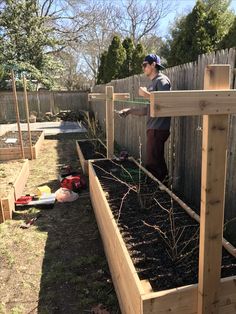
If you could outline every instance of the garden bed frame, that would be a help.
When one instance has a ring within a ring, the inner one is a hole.
[[[0,159],[1,161],[12,160],[20,159],[22,158],[21,151],[20,147],[13,147],[11,148],[0,148]],[[39,152],[43,143],[44,139],[44,131],[36,131],[38,132],[42,132],[35,145],[34,144],[32,148],[32,152],[33,154],[32,159],[34,159],[38,158]],[[24,146],[24,152],[25,158],[30,159],[31,159],[31,151],[30,147],[26,146],[25,148]]]
[[[80,146],[80,143],[89,141],[93,142],[91,141],[99,141],[101,145],[103,145],[105,149],[107,149],[104,143],[99,139],[85,139],[81,140],[77,140],[76,143],[76,147],[78,155],[82,169],[84,174],[88,175],[88,161],[90,160],[85,159],[84,155],[83,154],[82,150]]]
[[[26,158],[22,164],[22,167],[17,177],[10,190],[9,191],[8,196],[0,199],[0,203],[1,209],[0,213],[3,213],[3,217],[1,217],[0,221],[3,221],[8,219],[12,219],[12,214],[15,208],[15,200],[17,200],[22,194],[29,175],[29,162]]]
[[[98,179],[92,163],[97,161],[89,160],[89,182],[91,199],[100,232],[103,242],[105,251],[121,310],[123,314],[165,314],[169,313],[178,314],[197,314],[198,294],[198,285],[196,284],[181,287],[157,292],[153,292],[152,288],[148,280],[140,280],[114,218],[104,192]],[[219,308],[219,314],[235,314],[236,310],[236,276],[220,279]],[[134,158],[129,159],[133,161],[138,165]],[[145,171],[148,176],[149,174],[147,171]],[[152,175],[149,176],[153,179]]]

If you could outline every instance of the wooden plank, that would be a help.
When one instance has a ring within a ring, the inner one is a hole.
[[[102,93],[91,93],[93,94],[88,94],[88,99],[89,101],[94,100],[106,100],[106,94]]]
[[[14,147],[10,148],[0,148],[0,160],[2,161],[18,159],[21,159],[21,151],[19,147]],[[44,132],[42,131],[38,131],[41,132],[41,133],[36,144],[32,147],[33,153],[33,159],[39,158],[38,157],[39,153],[44,140]],[[24,154],[26,158],[30,159],[31,157],[31,151],[30,147],[24,147]]]
[[[157,92],[151,92],[150,99],[150,113],[152,117],[179,116],[209,115],[210,114],[227,114],[236,113],[236,90],[203,90],[197,91],[191,90],[189,91],[179,91]]]
[[[5,219],[3,208],[2,200],[0,198],[0,223],[2,223],[6,220]]]
[[[154,313],[163,314],[171,313],[176,314],[197,314],[198,285],[196,284],[194,285],[186,286],[182,287],[159,292],[146,294],[142,296],[143,304],[143,313],[146,314]],[[236,276],[222,279],[220,283],[219,308],[219,314],[235,314],[236,310]]]
[[[141,280],[141,284],[144,292],[143,294],[148,294],[153,292],[152,286],[151,285],[149,281],[150,280]]]
[[[106,138],[107,154],[107,158],[113,158],[114,152],[114,90],[113,86],[106,86],[106,132]]]
[[[81,168],[82,166],[83,173],[87,175],[88,173],[88,161],[86,160],[85,159],[80,147],[79,142],[84,141],[82,140],[78,141],[76,141],[76,147],[78,155],[80,162]]]
[[[18,177],[17,178],[14,183],[13,185],[14,193],[15,200],[16,200],[21,196],[22,196],[23,191],[25,187],[29,174],[29,162],[28,160],[24,160],[24,163],[21,165],[23,165]]]
[[[11,74],[12,81],[13,95],[14,103],[16,115],[16,118],[18,130],[19,142],[20,142],[21,158],[23,159],[25,158],[23,146],[22,133],[21,134],[20,120],[19,111],[18,100],[17,96],[15,80],[14,72],[12,69]]]
[[[44,133],[42,130],[42,133],[39,138],[35,145],[33,147],[33,159],[37,159],[39,155],[39,153],[43,144],[45,136],[44,137]],[[27,156],[29,156],[29,148],[26,148],[26,153],[28,150]]]
[[[115,221],[104,193],[97,177],[91,161],[89,161],[90,194],[96,218],[102,238],[111,273],[113,281],[119,301],[120,306],[123,314],[141,314],[141,294],[143,294],[144,290],[138,276],[121,235]]]
[[[90,194],[96,218],[102,238],[113,281],[119,301],[122,313],[129,314],[149,314],[153,313],[164,314],[170,313],[177,314],[197,314],[198,285],[191,285],[163,291],[159,292],[153,292],[151,287],[148,281],[139,279],[126,247],[113,216],[104,192],[96,175],[92,162],[89,160]],[[236,305],[236,276],[232,277],[221,279],[220,285],[219,306],[219,314],[231,314],[235,313]]]
[[[77,140],[76,143],[76,147],[78,155],[82,169],[84,174],[88,175],[88,160],[86,160],[81,149],[80,144],[81,143],[89,141],[99,141],[101,145],[103,145],[106,150],[106,147],[104,143],[99,139],[84,139],[82,140]]]
[[[221,269],[222,247],[224,212],[226,169],[226,162],[228,127],[228,115],[203,116],[203,133],[202,156],[202,171],[201,194],[200,236],[199,257],[199,274],[198,297],[198,314],[206,314],[210,313],[215,314],[219,313],[219,296]],[[209,89],[220,88],[225,89],[230,88],[230,68],[221,66],[208,66],[205,71],[204,87]],[[224,107],[223,100],[221,106]]]
[[[2,209],[4,214],[4,218],[5,220],[12,219],[12,214],[15,208],[15,204],[14,189],[12,188],[9,192],[7,197],[1,199]]]
[[[122,100],[125,99],[123,100],[128,99],[130,98],[130,94],[128,93],[115,93],[114,96],[114,100]]]
[[[8,219],[12,219],[12,214],[15,208],[15,200],[21,196],[25,186],[27,180],[29,175],[29,162],[28,160],[24,160],[22,164],[22,167],[18,175],[9,192],[7,197],[2,198],[0,203],[1,209],[0,207],[0,212],[4,214],[0,215],[3,216],[3,221],[0,217],[0,222],[2,222]]]
[[[26,85],[27,87],[27,83],[24,75],[23,77],[24,94],[24,96],[25,108],[27,124],[28,133],[29,141],[29,145],[30,149],[31,159],[33,159],[33,151],[31,135],[29,119],[29,109],[28,100],[27,89]]]

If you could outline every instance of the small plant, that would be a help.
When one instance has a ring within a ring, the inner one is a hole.
[[[181,262],[189,256],[198,248],[199,236],[199,224],[184,225],[176,226],[176,219],[182,219],[174,211],[173,199],[171,197],[170,200],[171,205],[169,208],[162,205],[160,201],[155,198],[153,199],[159,207],[167,214],[167,217],[163,216],[164,221],[167,221],[170,226],[170,229],[164,232],[160,226],[153,225],[147,224],[144,220],[143,222],[146,226],[150,227],[156,230],[167,247],[166,251],[172,262],[177,263]],[[190,227],[195,229],[194,233],[191,237],[186,239],[185,234]],[[189,248],[190,244],[192,246],[190,250]]]

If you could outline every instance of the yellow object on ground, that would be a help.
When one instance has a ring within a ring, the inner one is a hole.
[[[41,186],[37,188],[37,193],[38,197],[41,197],[52,193],[51,192],[50,186],[49,188],[46,184],[45,186]]]

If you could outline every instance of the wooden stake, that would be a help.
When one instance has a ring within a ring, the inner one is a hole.
[[[33,151],[31,135],[29,120],[29,108],[28,104],[27,87],[26,88],[27,83],[24,75],[23,77],[24,94],[25,107],[27,123],[27,126],[29,139],[30,155],[32,160],[33,158]]]
[[[107,158],[111,159],[114,155],[114,90],[113,86],[106,86],[106,126],[107,154]]]
[[[205,115],[203,118],[203,133],[202,156],[202,172],[201,195],[200,233],[199,268],[198,301],[198,314],[215,314],[219,313],[219,295],[221,272],[222,244],[224,216],[225,184],[226,180],[226,164],[227,158],[226,154],[227,148],[228,122],[228,115]],[[205,71],[204,84],[204,89],[230,89],[230,65],[221,66],[213,65],[207,67]]]
[[[90,102],[93,100],[106,100],[106,124],[107,154],[107,158],[109,159],[113,158],[114,154],[114,101],[117,100],[122,100],[130,98],[130,94],[128,93],[114,93],[114,87],[112,86],[106,86],[106,90],[104,95],[104,93],[90,93],[88,96],[88,101]]]
[[[0,223],[3,223],[5,220],[4,212],[3,207],[2,200],[0,197]]]
[[[24,159],[25,158],[24,151],[22,136],[20,124],[20,118],[19,113],[18,102],[16,88],[15,81],[14,72],[13,70],[11,71],[12,81],[13,92],[15,108],[17,123],[19,138],[21,151],[22,159]]]

